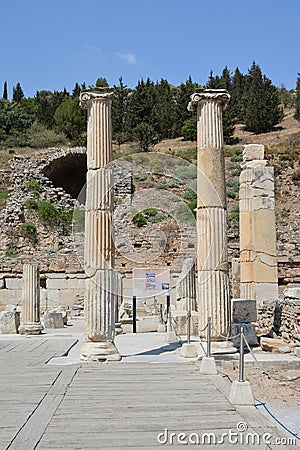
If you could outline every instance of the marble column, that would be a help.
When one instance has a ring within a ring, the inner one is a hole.
[[[21,323],[19,329],[19,334],[24,334],[35,335],[40,334],[43,329],[40,319],[40,283],[39,266],[36,264],[23,264],[23,281],[22,300],[21,319]]]
[[[200,331],[206,326],[208,316],[212,317],[212,338],[217,341],[220,333],[225,334],[229,330],[230,322],[228,265],[227,246],[226,201],[225,168],[223,141],[222,110],[231,97],[224,89],[203,89],[192,94],[188,109],[197,112],[197,206],[196,214],[198,243],[197,247],[199,333],[201,337],[206,335]]]
[[[87,139],[87,178],[85,226],[84,266],[86,275],[85,286],[85,339],[81,352],[81,359],[87,361],[96,361],[104,359],[111,360],[120,360],[120,355],[114,344],[115,328],[115,313],[116,275],[114,269],[113,209],[113,175],[110,166],[112,159],[111,97],[114,90],[103,88],[93,88],[80,93],[80,105],[88,110]]]
[[[244,145],[242,169],[240,177],[239,206],[240,214],[240,298],[255,300],[258,311],[266,305],[275,304],[278,297],[278,285],[276,239],[274,183],[274,168],[267,165],[267,160],[264,159],[264,146],[255,144]]]
[[[196,287],[195,262],[193,258],[188,258],[184,260],[182,270],[179,277],[178,281],[176,285],[176,298],[178,303],[176,308],[185,311],[196,311]]]

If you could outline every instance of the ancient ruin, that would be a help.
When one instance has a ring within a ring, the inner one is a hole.
[[[39,268],[37,264],[25,264],[23,268],[23,296],[22,300],[21,323],[19,329],[19,334],[40,334],[43,328],[40,319],[40,279]]]
[[[227,103],[230,97],[226,91],[217,89],[213,90],[208,89],[196,92],[192,95],[188,108],[191,111],[197,110],[197,166],[198,170],[197,193],[197,229],[198,249],[197,253],[198,271],[198,294],[199,330],[205,329],[208,316],[212,317],[214,327],[213,336],[218,339],[220,333],[227,334],[230,321],[229,312],[229,289],[227,243],[226,201],[222,117],[222,109]]]
[[[81,356],[82,360],[97,360],[103,357],[110,360],[119,360],[120,356],[113,342],[115,330],[115,303],[117,278],[114,269],[113,215],[113,190],[112,169],[106,167],[112,160],[111,121],[111,102],[112,90],[92,89],[80,94],[81,106],[88,109],[87,156],[87,182],[85,220],[85,233],[84,266],[86,275],[85,288],[85,341],[82,347]]]

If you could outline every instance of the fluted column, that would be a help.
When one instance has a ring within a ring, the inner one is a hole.
[[[22,299],[21,322],[19,329],[19,334],[31,334],[33,335],[40,334],[43,329],[40,320],[40,281],[39,268],[37,264],[23,264],[23,284]]]
[[[87,184],[86,197],[85,230],[84,265],[86,274],[85,289],[85,341],[82,347],[81,360],[96,361],[103,358],[111,360],[119,360],[120,356],[113,342],[115,333],[115,307],[116,285],[116,274],[114,270],[113,208],[113,174],[109,165],[112,161],[112,138],[111,115],[111,103],[112,89],[98,88],[93,88],[80,94],[81,106],[88,109],[87,144]]]
[[[198,243],[197,254],[198,276],[198,299],[199,331],[205,327],[208,315],[212,317],[212,338],[218,339],[219,335],[227,332],[230,324],[229,307],[229,289],[227,241],[226,204],[225,166],[223,142],[222,110],[231,97],[224,89],[205,89],[194,93],[188,106],[189,111],[197,111],[197,227]],[[200,332],[200,336],[205,336],[205,332]]]

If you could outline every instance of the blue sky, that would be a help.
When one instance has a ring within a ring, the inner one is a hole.
[[[6,0],[1,2],[0,55],[0,97],[3,91],[3,83],[7,79],[10,98],[13,85],[20,82],[26,96],[33,96],[38,89],[61,90],[65,87],[71,92],[76,82],[93,85],[98,77],[106,77],[110,85],[118,84],[118,80],[121,75],[125,84],[133,88],[139,79],[149,77],[155,81],[165,77],[170,83],[177,85],[186,80],[190,74],[193,80],[203,85],[207,80],[210,69],[219,75],[226,64],[232,72],[237,67],[246,74],[254,59],[259,64],[263,72],[278,86],[284,84],[288,89],[295,88],[297,74],[300,70],[300,38],[299,34],[300,0],[112,0],[108,1],[98,0],[25,0]]]

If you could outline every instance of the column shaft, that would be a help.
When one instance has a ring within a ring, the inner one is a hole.
[[[207,322],[207,317],[211,315],[213,328],[211,337],[218,339],[219,335],[227,332],[230,324],[229,307],[229,289],[227,241],[226,204],[225,168],[223,144],[222,109],[230,98],[227,92],[223,90],[203,90],[192,94],[189,110],[197,110],[197,146],[198,150],[197,159],[198,170],[197,189],[197,221],[198,243],[197,255],[198,275],[198,307],[200,336],[205,336],[206,332],[201,332]]]
[[[43,328],[40,321],[40,281],[39,268],[37,264],[24,264],[23,269],[23,282],[21,322],[19,329],[20,334],[40,334]]]

